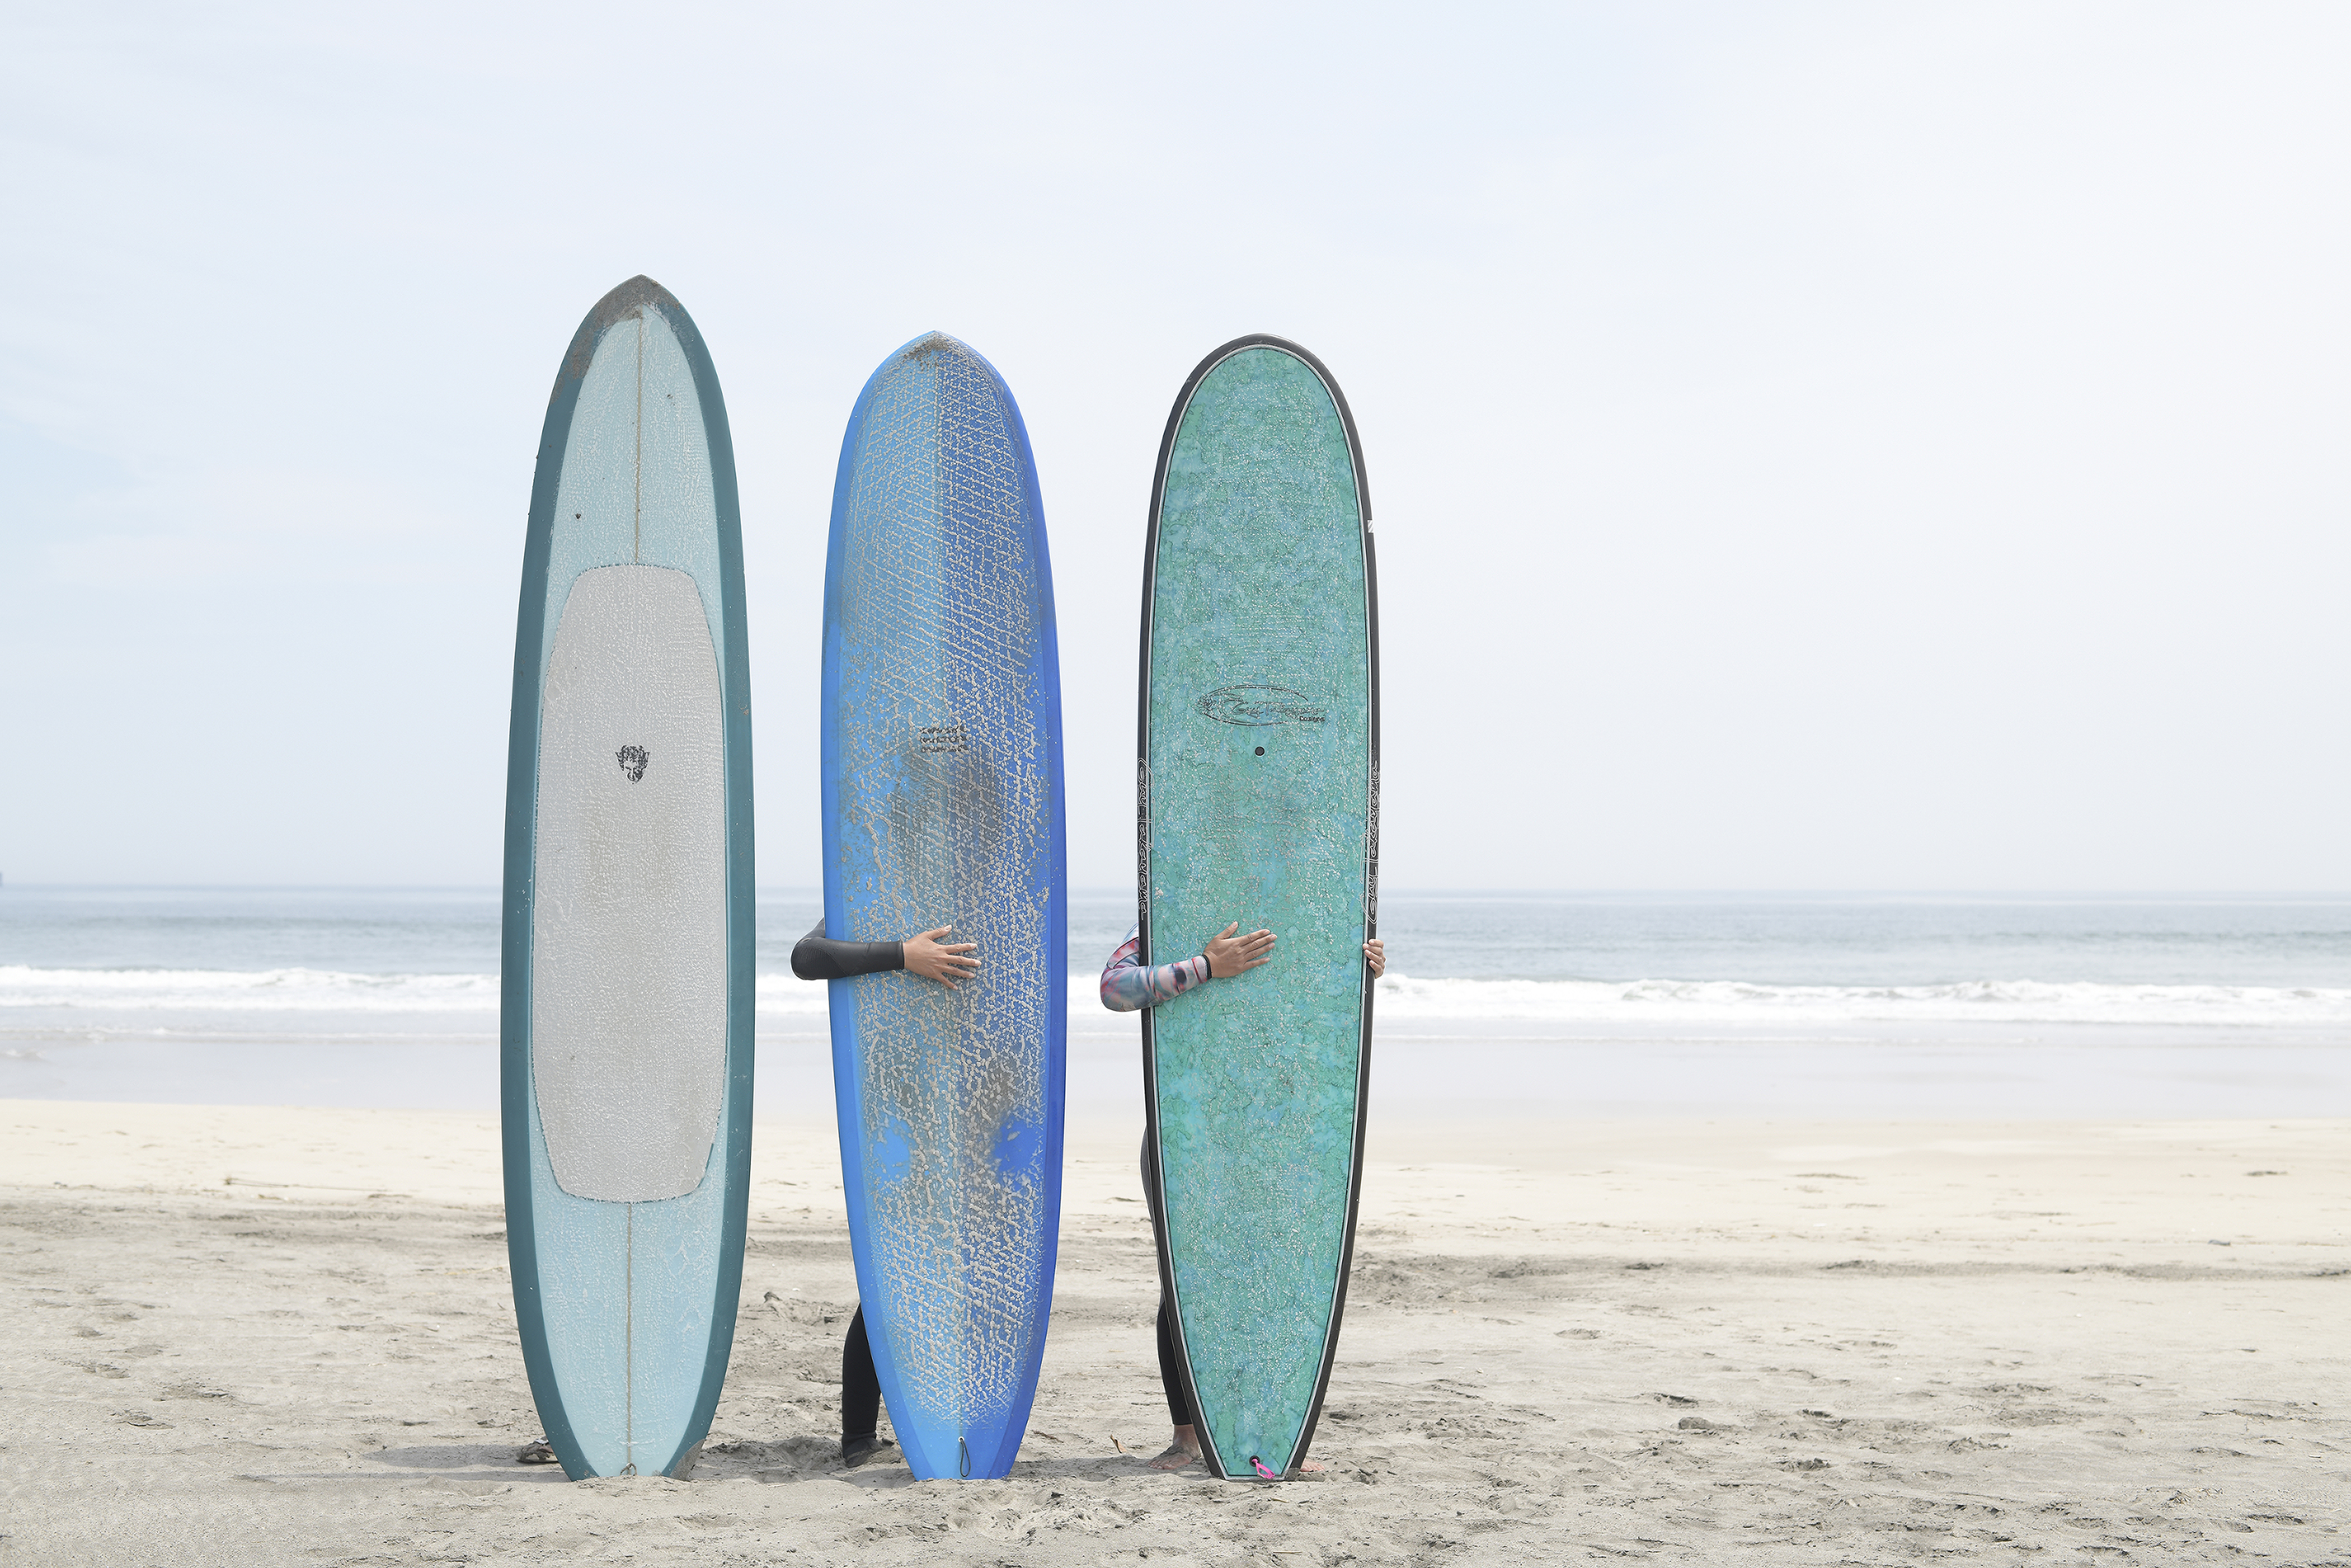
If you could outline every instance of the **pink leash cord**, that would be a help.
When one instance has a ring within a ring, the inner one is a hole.
[[[1279,1480],[1282,1479],[1280,1475],[1262,1462],[1259,1456],[1251,1455],[1250,1462],[1259,1479],[1270,1480]]]

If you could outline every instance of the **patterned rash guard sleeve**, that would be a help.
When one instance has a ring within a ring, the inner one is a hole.
[[[1101,999],[1106,1009],[1118,1012],[1138,1011],[1172,999],[1210,978],[1205,954],[1146,970],[1140,962],[1139,926],[1133,926],[1102,971],[1100,982]]]

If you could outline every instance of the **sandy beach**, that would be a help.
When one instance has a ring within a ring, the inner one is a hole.
[[[1074,1123],[1054,1324],[1029,1441],[1007,1481],[917,1484],[894,1463],[844,1472],[834,1458],[839,1340],[854,1294],[830,1125],[761,1123],[743,1297],[727,1391],[694,1479],[567,1482],[511,1458],[538,1431],[511,1327],[493,1117],[481,1114],[0,1101],[7,1429],[0,1454],[0,1561],[31,1563],[904,1563],[1672,1562],[1790,1564],[1945,1560],[2351,1564],[2351,1124],[2341,1122],[1398,1122],[1376,1128],[1347,1325],[1316,1450],[1332,1480],[1258,1489],[1144,1470],[1167,1435],[1152,1356],[1150,1241],[1125,1120]]]

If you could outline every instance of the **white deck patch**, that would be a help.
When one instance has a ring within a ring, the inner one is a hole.
[[[692,576],[671,568],[623,565],[582,571],[565,602],[546,674],[539,742],[532,980],[532,1070],[549,1160],[561,1189],[581,1198],[637,1203],[681,1196],[700,1185],[709,1162],[725,1087],[726,1030],[725,757],[720,682],[704,605]]]

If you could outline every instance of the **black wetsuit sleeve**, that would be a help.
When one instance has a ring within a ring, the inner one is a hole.
[[[790,957],[794,975],[803,980],[831,980],[904,969],[903,943],[894,941],[839,941],[826,937],[821,921],[797,943]]]

